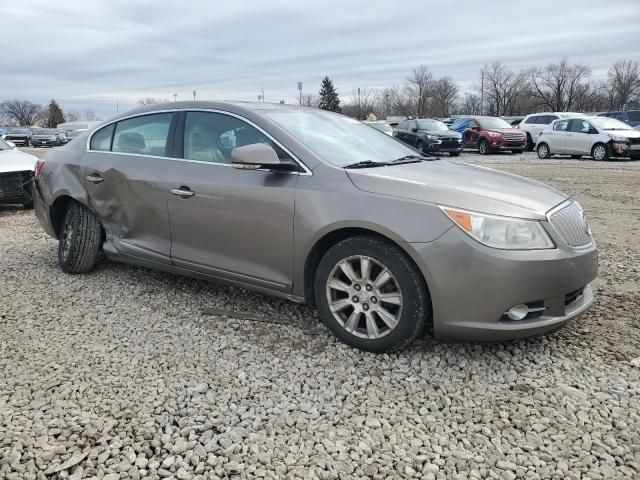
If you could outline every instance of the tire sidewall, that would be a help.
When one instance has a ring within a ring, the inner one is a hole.
[[[541,159],[548,159],[551,155],[549,147],[546,143],[541,143],[536,149],[538,157]],[[546,149],[546,153],[545,155],[541,154],[541,149],[542,149],[544,148]]]
[[[489,152],[489,145],[488,143],[485,139],[481,139],[478,146],[478,150],[481,155],[487,155]]]
[[[602,143],[598,143],[593,146],[592,151],[592,157],[597,161],[606,161],[609,159],[609,155],[608,146]],[[605,152],[602,158],[597,158],[596,155],[596,149],[603,147]]]
[[[416,276],[411,265],[402,252],[398,252],[397,248],[389,243],[373,237],[355,237],[340,242],[328,250],[321,260],[317,270],[314,283],[316,302],[321,318],[333,333],[341,340],[347,344],[363,350],[379,353],[395,349],[401,347],[416,336],[416,331],[422,330],[427,309],[428,296],[424,292],[424,287],[416,282]],[[402,313],[397,326],[384,337],[377,339],[360,338],[349,333],[338,323],[330,309],[326,293],[326,282],[335,266],[342,260],[349,256],[365,255],[375,259],[388,268],[394,276],[401,291],[403,299]]]

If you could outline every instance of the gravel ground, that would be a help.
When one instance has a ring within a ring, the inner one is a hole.
[[[122,478],[386,478],[611,479],[640,477],[640,230],[640,162],[598,164],[592,161],[537,161],[532,154],[482,157],[466,154],[461,158],[522,174],[550,183],[578,197],[588,213],[601,251],[596,306],[582,318],[554,334],[539,338],[499,344],[445,343],[426,338],[405,351],[391,355],[366,354],[341,344],[314,321],[313,312],[305,307],[237,289],[108,262],[87,276],[68,276],[57,270],[56,243],[40,230],[31,211],[0,206],[0,478],[100,478],[111,480]],[[257,318],[249,320],[211,314],[224,308]]]

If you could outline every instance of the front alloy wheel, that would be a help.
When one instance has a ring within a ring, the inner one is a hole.
[[[349,345],[372,352],[384,352],[401,348],[407,345],[422,331],[430,309],[429,297],[421,273],[407,255],[395,245],[381,238],[366,236],[346,238],[329,249],[321,259],[317,269],[314,288],[317,306],[321,317],[336,336]]]
[[[608,152],[607,146],[601,143],[597,144],[593,147],[592,155],[593,157],[596,161],[601,161],[608,160],[609,155]]]

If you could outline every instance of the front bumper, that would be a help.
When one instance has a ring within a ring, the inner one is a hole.
[[[541,334],[557,329],[589,308],[594,300],[591,283],[597,275],[597,252],[595,244],[579,252],[562,245],[552,250],[524,251],[508,251],[489,248],[473,240],[455,226],[438,239],[432,243],[411,244],[418,255],[418,260],[427,280],[432,300],[435,337],[463,340],[500,341]],[[505,313],[518,303],[544,309],[519,321],[509,320]]]
[[[47,146],[56,146],[57,142],[54,140],[44,140],[32,139],[30,144],[34,147]]]
[[[488,137],[487,140],[489,142],[489,146],[491,150],[503,150],[522,149],[526,148],[527,144],[526,136],[521,140],[509,140],[499,137]]]
[[[441,139],[437,140],[426,140],[432,142],[426,144],[426,148],[428,152],[444,152],[449,153],[454,152],[462,152],[464,147],[463,143],[456,140],[452,141],[448,139]]]
[[[7,141],[11,142],[16,145],[20,145],[24,146],[29,144],[29,140],[28,138],[24,138],[20,137],[22,138],[5,138],[5,141]]]

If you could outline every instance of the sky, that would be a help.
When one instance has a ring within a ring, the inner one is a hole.
[[[242,0],[191,0],[181,2],[158,0],[0,0],[0,50],[3,60],[0,69],[0,99],[22,99],[44,104],[54,97],[64,109],[82,113],[89,109],[102,118],[133,108],[142,97],[185,100],[192,99],[194,89],[198,99],[257,100],[263,91],[266,102],[297,102],[297,82],[303,82],[303,93],[318,93],[322,77],[330,76],[343,100],[349,100],[355,87],[375,89],[401,84],[415,66],[426,64],[436,77],[450,75],[465,92],[478,82],[480,67],[496,59],[515,69],[557,61],[562,57],[590,65],[595,79],[604,79],[611,63],[622,58],[640,61],[640,0],[582,0],[490,1],[372,0],[335,1],[281,0],[258,1]]]

